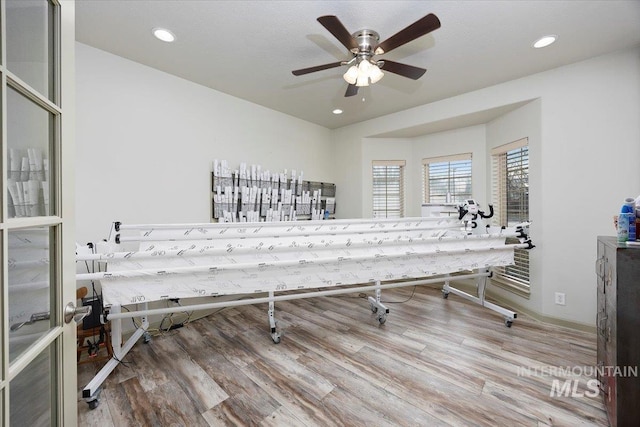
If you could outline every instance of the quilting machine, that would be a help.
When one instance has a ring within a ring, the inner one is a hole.
[[[481,303],[513,321],[515,313],[484,301],[484,288],[491,267],[513,264],[515,248],[528,248],[531,243],[505,244],[505,238],[519,236],[506,230],[493,234],[472,235],[461,228],[461,221],[456,217],[437,218],[367,219],[267,223],[169,224],[128,225],[114,222],[107,244],[117,250],[76,256],[78,261],[91,261],[104,264],[103,271],[77,274],[77,281],[98,281],[101,285],[105,311],[104,319],[110,321],[114,356],[83,390],[83,396],[92,408],[96,408],[99,387],[141,337],[148,341],[149,316],[261,303],[268,303],[267,317],[272,340],[277,344],[281,337],[275,320],[275,302],[279,301],[358,292],[372,292],[367,301],[379,324],[386,321],[389,310],[381,301],[381,291],[385,289],[445,282],[446,288],[455,272],[455,280],[474,279],[482,289]],[[148,304],[155,301],[188,301],[195,297],[209,297],[211,302],[151,309]],[[122,319],[139,317],[140,325],[123,344]],[[240,299],[220,301],[219,296],[244,296]]]

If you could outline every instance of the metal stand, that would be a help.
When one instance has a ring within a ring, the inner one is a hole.
[[[147,331],[149,326],[148,316],[152,315],[173,313],[194,310],[203,310],[263,303],[269,303],[268,314],[271,336],[275,343],[280,343],[281,334],[277,330],[275,316],[275,302],[299,299],[352,293],[356,290],[363,292],[375,290],[375,297],[368,297],[372,312],[377,313],[377,318],[381,325],[385,323],[389,309],[380,301],[382,289],[390,289],[411,286],[433,284],[442,282],[443,276],[433,278],[382,284],[379,280],[372,285],[363,285],[352,287],[283,295],[275,295],[274,291],[270,291],[268,297],[261,297],[192,305],[154,309],[149,309],[147,303],[142,304],[142,310],[130,310],[122,313],[120,306],[114,305],[107,317],[111,324],[113,348],[114,356],[94,377],[83,390],[83,397],[91,409],[95,409],[98,405],[101,385],[122,360],[140,338],[144,338],[144,343],[149,342],[150,336]],[[142,320],[142,324],[122,346],[122,319],[134,318],[139,316]],[[459,279],[484,278],[489,274],[485,271],[483,272],[459,276]],[[461,292],[451,287],[447,292]]]
[[[149,342],[150,336],[147,331],[149,324],[147,316],[141,316],[142,324],[122,346],[122,319],[118,318],[111,320],[111,330],[112,338],[113,356],[102,368],[87,385],[83,390],[83,397],[91,409],[95,409],[99,404],[100,387],[113,370],[115,369],[137,341],[144,336],[144,342]],[[117,314],[121,312],[121,306],[113,306],[110,313]],[[146,311],[148,304],[144,302],[143,307]]]
[[[269,304],[268,315],[270,327],[270,331],[272,339],[276,344],[280,342],[281,334],[277,331],[275,317],[275,307],[274,292],[270,290],[269,295]]]
[[[384,324],[386,322],[387,314],[389,313],[389,309],[385,305],[381,303],[381,295],[380,282],[379,280],[375,282],[377,287],[375,290],[375,298],[370,296],[368,298],[372,312],[377,313],[377,318],[380,324]]]
[[[511,327],[515,318],[517,318],[517,313],[485,300],[485,293],[487,281],[487,278],[492,276],[488,273],[488,269],[481,269],[477,270],[488,274],[476,278],[477,296],[472,295],[449,285],[449,280],[446,280],[442,290],[443,298],[447,299],[450,292],[501,314],[505,317],[505,324],[507,327]],[[451,277],[450,275],[446,275],[447,279]]]

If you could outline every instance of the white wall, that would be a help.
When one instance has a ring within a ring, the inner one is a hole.
[[[587,325],[594,325],[596,312],[596,283],[594,269],[597,235],[614,235],[612,216],[619,211],[623,198],[640,194],[640,124],[640,48],[611,54],[541,73],[339,129],[333,132],[336,157],[357,152],[357,146],[366,147],[370,136],[437,122],[520,102],[536,100],[516,111],[486,125],[486,159],[491,147],[528,135],[532,144],[531,160],[533,239],[536,246],[534,258],[537,263],[532,276],[533,297],[528,301],[509,294],[513,301],[544,315]],[[368,206],[370,195],[361,190],[371,185],[343,174],[337,177],[338,193],[338,206],[351,215],[370,216]],[[554,291],[566,292],[567,306],[554,305]],[[362,158],[360,179],[365,180],[371,164]],[[415,138],[415,155],[424,144]],[[375,152],[368,152],[368,158],[379,157]]]
[[[363,138],[361,146],[361,159],[362,163],[361,188],[357,197],[362,200],[362,207],[361,212],[355,213],[351,217],[372,217],[372,160],[405,160],[405,216],[420,216],[423,189],[422,182],[422,159],[450,154],[473,153],[473,180],[474,196],[484,201],[485,187],[485,125],[479,125],[413,138]],[[341,184],[339,193],[345,193],[345,188]],[[340,214],[346,210],[343,205]]]
[[[330,130],[210,89],[77,42],[76,48],[77,82],[77,161],[76,166],[77,188],[77,238],[81,244],[106,238],[111,223],[117,220],[126,223],[177,223],[210,221],[210,172],[215,158],[228,160],[230,167],[238,168],[240,162],[259,164],[273,172],[293,169],[304,171],[304,179],[334,182]]]
[[[554,211],[547,212],[543,196],[545,163],[542,158],[541,125],[541,101],[537,99],[523,106],[492,121],[486,125],[487,147],[486,157],[484,161],[487,166],[487,178],[486,182],[487,194],[491,195],[491,172],[488,168],[491,164],[491,149],[524,138],[528,138],[529,150],[529,196],[530,214],[529,218],[532,222],[530,231],[537,249],[529,251],[529,267],[532,286],[529,300],[524,300],[519,297],[512,297],[511,293],[495,287],[491,288],[492,293],[497,294],[506,299],[511,299],[537,313],[544,313],[543,301],[547,292],[553,292],[552,287],[543,280],[545,262],[551,261],[546,257],[552,253],[545,250],[544,220]]]
[[[412,138],[412,148],[411,161],[414,172],[411,178],[416,181],[415,194],[413,201],[407,211],[407,216],[420,216],[420,209],[422,201],[422,159],[430,158],[454,154],[472,153],[472,190],[474,198],[484,203],[489,201],[486,196],[486,177],[488,172],[486,160],[486,132],[485,125],[476,125],[428,135]]]
[[[352,218],[371,217],[371,212],[366,216],[361,215],[364,204],[363,193],[363,184],[366,180],[365,176],[367,172],[362,168],[363,162],[363,150],[361,138],[350,138],[346,137],[339,140],[334,139],[333,150],[333,156],[334,160],[333,169],[336,186],[336,218]],[[372,199],[370,199],[369,205],[372,205]],[[369,182],[369,187],[371,187],[371,182]],[[371,181],[371,177],[367,179]]]

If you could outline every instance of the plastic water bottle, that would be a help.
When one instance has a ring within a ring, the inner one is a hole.
[[[629,217],[627,213],[620,213],[618,217],[617,228],[617,238],[618,242],[625,242],[628,240],[629,232]]]
[[[623,241],[636,241],[636,226],[635,203],[635,199],[631,198],[626,198],[624,204],[621,209],[621,213],[619,219],[618,241],[621,241],[620,230],[620,222],[622,217],[625,216],[627,220],[622,220],[625,224],[627,229],[626,238],[627,239]]]

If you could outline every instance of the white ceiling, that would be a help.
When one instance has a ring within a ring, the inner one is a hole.
[[[76,0],[76,37],[78,41],[234,96],[332,129],[428,103],[610,52],[640,45],[640,1],[589,0],[513,1],[336,1],[98,0]],[[347,83],[342,79],[346,66],[295,77],[291,70],[350,59],[348,52],[316,19],[323,15],[336,15],[350,32],[366,28],[376,30],[384,40],[428,13],[438,15],[442,27],[380,57],[428,69],[417,82],[388,72],[378,84],[360,90],[359,96],[344,98]],[[158,41],[150,34],[154,27],[166,27],[178,37],[172,44]],[[558,41],[546,49],[532,49],[534,39],[547,34],[558,34]],[[343,115],[331,114],[334,108],[344,109]]]

